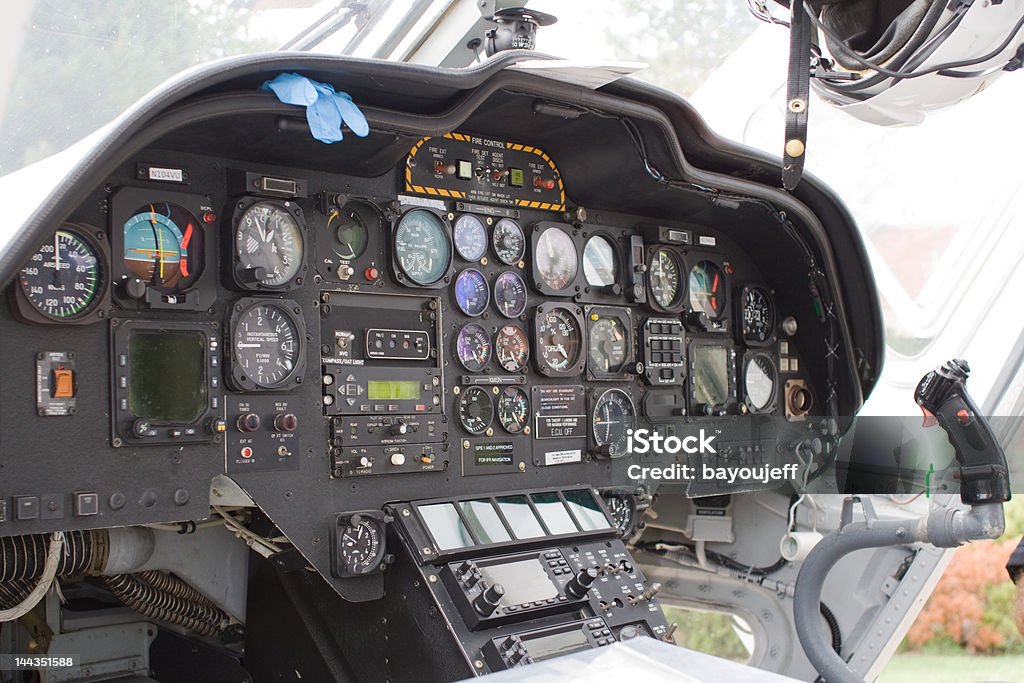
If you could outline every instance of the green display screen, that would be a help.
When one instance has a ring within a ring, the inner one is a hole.
[[[419,381],[367,381],[367,398],[372,401],[379,400],[417,400],[421,397]]]
[[[510,185],[514,187],[523,187],[524,183],[524,173],[522,169],[514,168],[510,168]]]
[[[204,414],[208,404],[205,359],[206,336],[199,332],[153,331],[132,332],[128,340],[128,366],[129,370],[128,409],[134,416],[149,420],[155,424],[185,424],[194,422]]]

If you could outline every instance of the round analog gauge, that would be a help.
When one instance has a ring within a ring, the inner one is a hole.
[[[364,214],[365,210],[361,203],[349,202],[336,212],[332,213],[327,225],[331,238],[332,249],[340,259],[351,260],[359,258],[365,251],[368,245],[369,237],[369,223]]]
[[[384,554],[384,539],[379,523],[375,520],[356,514],[350,518],[347,525],[338,529],[340,554],[343,573],[350,575],[357,575],[366,574],[374,570],[379,566]]]
[[[500,424],[508,433],[518,434],[527,426],[530,414],[530,403],[526,393],[521,387],[506,387],[499,396],[497,403],[497,411]]]
[[[763,344],[770,340],[774,331],[775,319],[775,312],[770,293],[762,287],[750,287],[745,289],[742,302],[742,334],[744,341],[750,343]]]
[[[454,226],[454,241],[456,250],[461,257],[468,261],[478,261],[485,255],[487,246],[487,236],[486,229],[483,223],[477,216],[470,214],[464,214],[458,218]]]
[[[298,327],[289,313],[275,303],[266,302],[253,305],[242,313],[237,320],[233,334],[233,357],[238,371],[259,387],[267,389],[281,386],[290,379],[296,368],[302,351]]]
[[[302,232],[298,221],[287,205],[274,201],[260,201],[248,207],[239,217],[235,234],[235,247],[240,269],[253,274],[253,279],[260,284],[269,287],[279,287],[286,284],[296,276],[302,263],[304,251]]]
[[[394,246],[395,258],[402,273],[418,285],[431,285],[440,280],[448,270],[452,255],[452,247],[449,235],[444,222],[436,214],[424,209],[413,209],[402,216],[396,228],[394,236]]]
[[[187,289],[198,279],[203,267],[203,232],[198,221],[185,209],[172,203],[153,203],[140,208],[124,223],[124,242],[123,265],[128,271],[151,287],[163,293],[175,293]]]
[[[610,241],[601,235],[595,235],[588,240],[584,249],[583,260],[583,269],[586,280],[589,285],[597,287],[607,287],[616,284],[618,277],[618,270],[616,253]]]
[[[524,368],[529,358],[530,347],[526,332],[521,328],[515,325],[505,325],[498,331],[495,341],[497,359],[502,368],[509,372],[518,372]]]
[[[494,301],[500,313],[507,318],[516,318],[524,313],[527,305],[527,292],[525,283],[518,273],[511,271],[505,271],[499,275],[494,284]]]
[[[744,369],[744,391],[748,406],[755,412],[764,411],[772,405],[776,390],[777,376],[775,364],[771,356],[763,353],[751,355],[747,360]]]
[[[517,222],[508,218],[503,218],[495,224],[492,234],[492,247],[499,260],[506,265],[515,265],[524,257],[526,245],[524,233]]]
[[[469,433],[475,435],[483,434],[490,426],[494,417],[494,405],[488,391],[481,387],[471,386],[464,389],[459,396],[457,410],[461,425]]]
[[[589,330],[589,360],[591,371],[595,370],[605,374],[612,374],[620,372],[626,359],[628,347],[627,331],[618,319],[611,317],[604,317],[598,319],[591,324]]]
[[[610,457],[618,457],[626,454],[626,448],[628,432],[633,429],[636,419],[636,414],[634,406],[628,394],[621,389],[609,389],[600,395],[595,404],[592,422],[592,430],[595,443],[600,447],[607,447]]]
[[[23,293],[34,308],[45,317],[57,321],[71,321],[86,315],[96,304],[106,276],[98,251],[87,238],[71,227],[56,230],[52,238],[40,247],[19,272],[19,283]]]
[[[603,494],[604,501],[614,522],[616,527],[624,531],[631,531],[633,527],[636,510],[636,504],[632,495],[625,493],[608,492]]]
[[[679,305],[682,298],[682,276],[680,262],[675,253],[667,249],[661,248],[654,252],[649,269],[649,277],[651,292],[656,303],[664,309],[670,309]]]
[[[568,288],[576,278],[578,271],[578,259],[575,245],[571,237],[562,229],[555,227],[549,227],[542,232],[536,242],[536,248],[534,256],[535,266],[540,278],[545,285],[552,290],[559,291]]]
[[[457,356],[460,362],[467,371],[476,373],[481,371],[487,366],[492,352],[491,341],[485,329],[477,323],[469,323],[461,328],[457,336],[456,346]]]
[[[459,273],[454,284],[454,293],[456,302],[460,310],[467,315],[473,317],[479,316],[485,312],[490,298],[490,290],[484,276],[480,271],[473,269],[466,269]]]
[[[716,320],[723,314],[726,305],[725,278],[719,266],[711,261],[704,260],[697,263],[691,270],[689,276],[689,293],[690,307],[694,312],[703,313],[711,320]]]
[[[576,318],[565,308],[556,307],[538,316],[536,325],[539,357],[543,366],[557,373],[563,373],[572,369],[579,359],[582,345],[582,332]]]

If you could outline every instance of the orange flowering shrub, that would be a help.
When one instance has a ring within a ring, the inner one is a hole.
[[[998,542],[982,542],[969,544],[956,550],[953,558],[922,611],[907,635],[906,642],[912,648],[956,646],[978,653],[1001,653],[1022,648],[1022,641],[1014,625],[1014,602],[1015,588],[1009,579],[1004,567],[1019,539],[1011,539]]]

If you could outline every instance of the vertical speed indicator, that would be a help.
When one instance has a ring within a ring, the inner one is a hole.
[[[231,357],[233,382],[243,390],[279,390],[295,386],[304,369],[305,329],[296,303],[284,300],[271,300],[251,299],[237,303],[231,323]]]

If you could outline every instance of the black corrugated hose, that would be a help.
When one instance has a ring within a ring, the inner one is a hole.
[[[106,584],[113,594],[126,605],[148,618],[183,627],[201,635],[213,638],[218,637],[229,624],[229,616],[204,596],[180,579],[170,574],[156,571],[148,571],[138,574],[124,574],[105,578]]]

